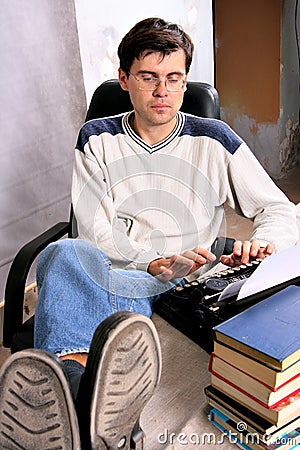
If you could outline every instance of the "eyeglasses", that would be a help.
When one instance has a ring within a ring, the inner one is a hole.
[[[161,82],[165,83],[166,89],[170,92],[178,92],[184,89],[186,85],[186,80],[182,76],[178,75],[173,75],[166,79],[159,80],[159,78],[148,75],[142,75],[138,78],[130,72],[129,73],[139,84],[138,89],[146,91],[152,91],[156,90],[159,86]]]

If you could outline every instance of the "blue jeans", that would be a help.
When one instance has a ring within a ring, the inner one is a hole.
[[[125,310],[151,316],[153,303],[163,292],[174,287],[180,280],[164,283],[144,271],[116,269],[111,269],[111,263],[107,256],[97,248],[82,240],[65,239],[49,245],[41,254],[38,260],[37,269],[38,299],[36,308],[34,338],[34,344],[35,348],[47,350],[60,356],[72,353],[83,352],[88,352],[91,340],[97,326],[107,317],[117,311]]]

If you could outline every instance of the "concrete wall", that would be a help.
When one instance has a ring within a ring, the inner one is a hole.
[[[282,173],[285,174],[293,168],[300,165],[300,133],[299,129],[300,107],[300,76],[299,72],[300,66],[300,45],[299,41],[300,29],[300,6],[298,0],[284,0],[282,7],[282,28],[281,51],[281,106],[280,133],[280,158]]]
[[[76,13],[86,93],[88,103],[94,90],[102,81],[117,77],[118,62],[117,53],[117,47],[123,36],[136,22],[148,17],[160,17],[166,20],[180,24],[191,36],[195,45],[195,54],[190,73],[190,79],[214,84],[214,60],[213,39],[212,0],[153,0],[147,3],[136,0],[129,0],[125,3],[119,0],[88,0],[75,0]]]
[[[0,33],[1,65],[1,95],[0,129],[2,140],[0,151],[0,301],[3,297],[5,282],[11,261],[21,246],[57,222],[68,219],[70,200],[70,188],[74,146],[79,128],[84,120],[87,105],[95,88],[106,79],[117,77],[118,62],[115,50],[121,38],[137,21],[150,16],[157,16],[180,23],[192,37],[196,46],[195,58],[191,72],[191,79],[213,82],[214,73],[213,54],[213,36],[211,0],[154,0],[147,4],[132,0],[125,3],[116,0],[46,0],[1,0],[2,22]],[[28,284],[35,280],[34,267],[29,277]]]
[[[253,0],[249,2],[241,2],[237,0],[214,0],[216,60],[216,86],[220,94],[221,110],[222,116],[248,144],[255,155],[272,177],[279,178],[299,163],[299,103],[299,27],[300,22],[299,9],[297,0]]]
[[[216,67],[216,86],[220,94],[222,118],[234,128],[248,144],[253,152],[270,174],[275,175],[280,174],[279,147],[280,90],[280,41],[281,9],[280,0],[253,0],[249,2],[241,2],[237,0],[215,0]]]

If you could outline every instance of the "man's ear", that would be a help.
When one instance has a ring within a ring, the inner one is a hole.
[[[127,76],[126,72],[120,68],[119,67],[118,72],[119,82],[122,89],[126,91],[128,91],[129,90],[127,84],[128,77]]]
[[[186,77],[186,84],[185,85],[184,92],[186,92],[187,88],[187,80],[189,73],[190,72],[187,72]]]

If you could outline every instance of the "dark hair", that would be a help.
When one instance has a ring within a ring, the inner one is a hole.
[[[141,21],[134,26],[123,38],[118,48],[118,54],[120,62],[120,68],[126,72],[128,76],[134,59],[139,59],[143,56],[155,52],[161,53],[163,57],[180,49],[184,50],[186,57],[186,73],[188,73],[191,65],[194,47],[190,37],[187,35],[179,25],[167,22],[159,18],[149,18]]]

